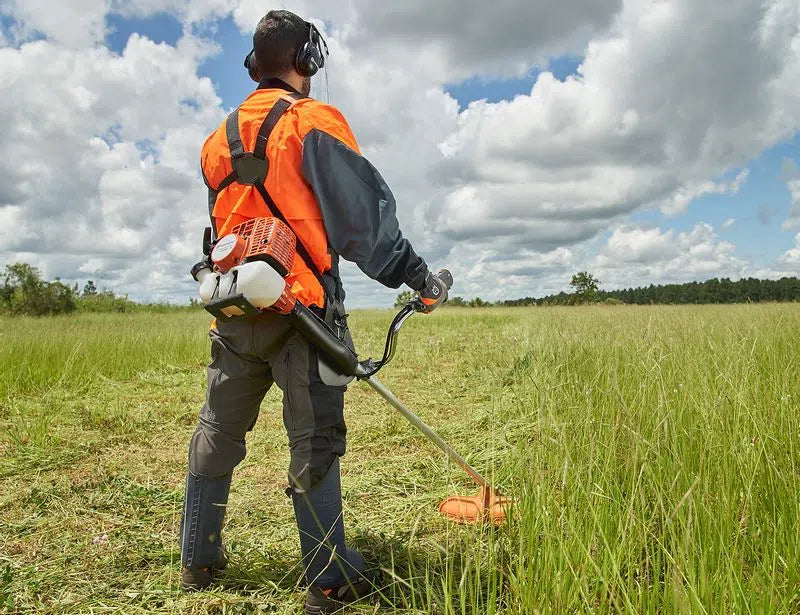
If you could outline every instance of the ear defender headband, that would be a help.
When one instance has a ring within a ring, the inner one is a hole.
[[[328,55],[328,48],[326,43],[317,29],[312,23],[307,22],[309,34],[308,39],[299,50],[296,58],[295,65],[297,72],[305,77],[312,77],[325,65],[325,56]]]
[[[308,40],[299,48],[295,61],[295,68],[302,77],[313,77],[325,64],[325,59],[330,53],[326,42],[315,26],[309,22],[304,22],[308,28]],[[253,49],[245,56],[244,65],[253,81],[260,82],[260,76],[255,57],[255,50]]]

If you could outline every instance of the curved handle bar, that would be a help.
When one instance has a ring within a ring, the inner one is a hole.
[[[383,356],[379,362],[371,359],[361,362],[361,366],[364,370],[357,376],[360,378],[368,378],[374,375],[383,367],[391,361],[395,353],[397,342],[397,335],[400,329],[406,320],[417,311],[416,304],[417,300],[415,299],[405,305],[398,313],[393,320],[388,330],[385,345]]]
[[[362,369],[359,378],[368,378],[374,375],[383,367],[391,361],[395,353],[397,341],[397,336],[401,327],[410,316],[416,312],[424,311],[424,307],[417,297],[406,304],[398,313],[393,320],[388,330],[383,356],[379,361],[368,359],[360,363]],[[446,286],[449,291],[453,284],[453,278],[451,273],[446,269],[441,269],[436,275]]]

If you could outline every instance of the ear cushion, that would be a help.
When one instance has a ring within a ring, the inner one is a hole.
[[[323,62],[321,54],[316,44],[309,42],[305,42],[299,51],[296,60],[296,68],[298,73],[305,77],[312,77],[317,73]]]
[[[244,65],[247,69],[250,77],[254,82],[260,82],[260,73],[257,66],[255,56],[254,49],[245,57]]]

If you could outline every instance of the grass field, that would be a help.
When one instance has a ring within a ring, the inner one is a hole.
[[[467,479],[365,385],[352,384],[346,398],[350,449],[343,461],[343,483],[349,540],[387,570],[381,612],[453,614],[622,612],[633,613],[798,613],[800,602],[800,304],[703,307],[614,307],[448,310],[410,320],[401,336],[399,355],[382,375],[383,381],[504,491],[520,498],[512,523],[498,529],[452,526],[436,515],[435,504],[449,493],[475,491]],[[89,315],[39,320],[0,320],[0,611],[27,613],[298,613],[303,597],[291,505],[283,493],[288,456],[276,389],[269,393],[254,432],[248,436],[249,456],[235,471],[225,537],[233,562],[215,590],[193,595],[179,593],[177,537],[187,445],[204,393],[208,318],[202,313]],[[357,312],[350,320],[361,352],[378,354],[390,312]],[[370,604],[350,612],[376,613]]]

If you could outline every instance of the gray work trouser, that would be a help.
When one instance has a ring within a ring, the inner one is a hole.
[[[189,472],[212,480],[230,473],[246,455],[245,434],[254,427],[262,400],[274,381],[283,392],[283,419],[290,446],[289,485],[304,490],[312,489],[325,475],[336,457],[344,455],[346,430],[343,414],[344,386],[328,386],[321,381],[318,368],[317,351],[278,314],[266,313],[258,317],[244,320],[220,321],[211,331],[211,361],[208,367],[207,397],[189,446]]]

